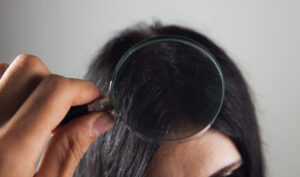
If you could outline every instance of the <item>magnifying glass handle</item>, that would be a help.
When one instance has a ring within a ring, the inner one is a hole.
[[[113,107],[108,96],[106,96],[99,99],[95,100],[90,103],[78,106],[72,106],[69,111],[65,117],[61,122],[60,125],[63,125],[78,117],[85,115],[92,112],[101,111],[108,111],[113,109]]]

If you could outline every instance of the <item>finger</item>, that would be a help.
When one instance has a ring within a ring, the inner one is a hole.
[[[21,105],[28,97],[37,86],[41,80],[50,74],[49,70],[46,67],[41,61],[40,59],[31,55],[23,54],[19,55],[7,69],[5,73],[1,79],[0,86],[0,126],[9,120],[18,109]]]
[[[40,84],[20,108],[10,121],[9,120],[1,130],[3,134],[2,137],[2,141],[10,145],[9,150],[7,147],[5,151],[21,151],[24,156],[29,156],[35,159],[37,159],[52,130],[59,124],[72,105],[88,103],[102,95],[101,91],[93,84],[87,81],[73,79],[69,79],[59,76],[51,75],[43,80]],[[18,148],[22,146],[22,149]]]
[[[6,70],[9,65],[6,63],[0,62],[0,80],[2,76]]]
[[[113,116],[108,113],[101,112],[99,113],[93,113],[74,120],[58,131],[49,143],[46,151],[43,158],[35,177],[57,177],[61,176],[68,177],[72,177],[76,167],[83,155],[87,150],[91,143],[100,135],[112,127],[113,123]]]

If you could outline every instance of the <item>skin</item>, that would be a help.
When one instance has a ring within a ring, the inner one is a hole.
[[[11,65],[0,63],[0,165],[0,176],[11,177],[9,176],[36,177],[42,176],[47,177],[72,176],[79,161],[90,145],[96,138],[112,127],[113,123],[113,116],[108,113],[100,112],[93,113],[80,117],[61,127],[58,126],[70,108],[71,106],[85,104],[99,97],[105,96],[95,85],[87,81],[66,78],[61,76],[51,74],[39,58],[31,55],[22,54],[16,58]],[[47,147],[38,169],[35,169],[35,165],[40,154],[48,139],[51,133],[53,136]]]
[[[223,134],[213,130],[209,130],[199,138],[179,144],[175,145],[163,145],[159,147],[150,164],[147,170],[147,177],[216,177],[221,177],[225,176],[236,169],[241,165],[241,158],[240,154],[235,146],[232,141],[228,137]]]

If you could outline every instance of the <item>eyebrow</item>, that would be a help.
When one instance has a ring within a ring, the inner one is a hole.
[[[232,171],[236,169],[242,164],[242,160],[241,159],[228,165],[219,170],[208,177],[221,177],[232,170]]]

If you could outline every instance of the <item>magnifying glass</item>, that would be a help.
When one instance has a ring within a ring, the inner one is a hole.
[[[213,55],[202,45],[188,38],[181,36],[170,36],[169,35],[149,38],[138,43],[131,47],[122,57],[116,66],[111,79],[108,96],[99,99],[85,105],[77,106],[72,107],[62,122],[62,124],[66,123],[74,118],[96,111],[111,111],[138,137],[145,141],[160,144],[169,144],[180,143],[199,136],[209,129],[220,111],[223,103],[225,91],[225,85],[221,69]]]

